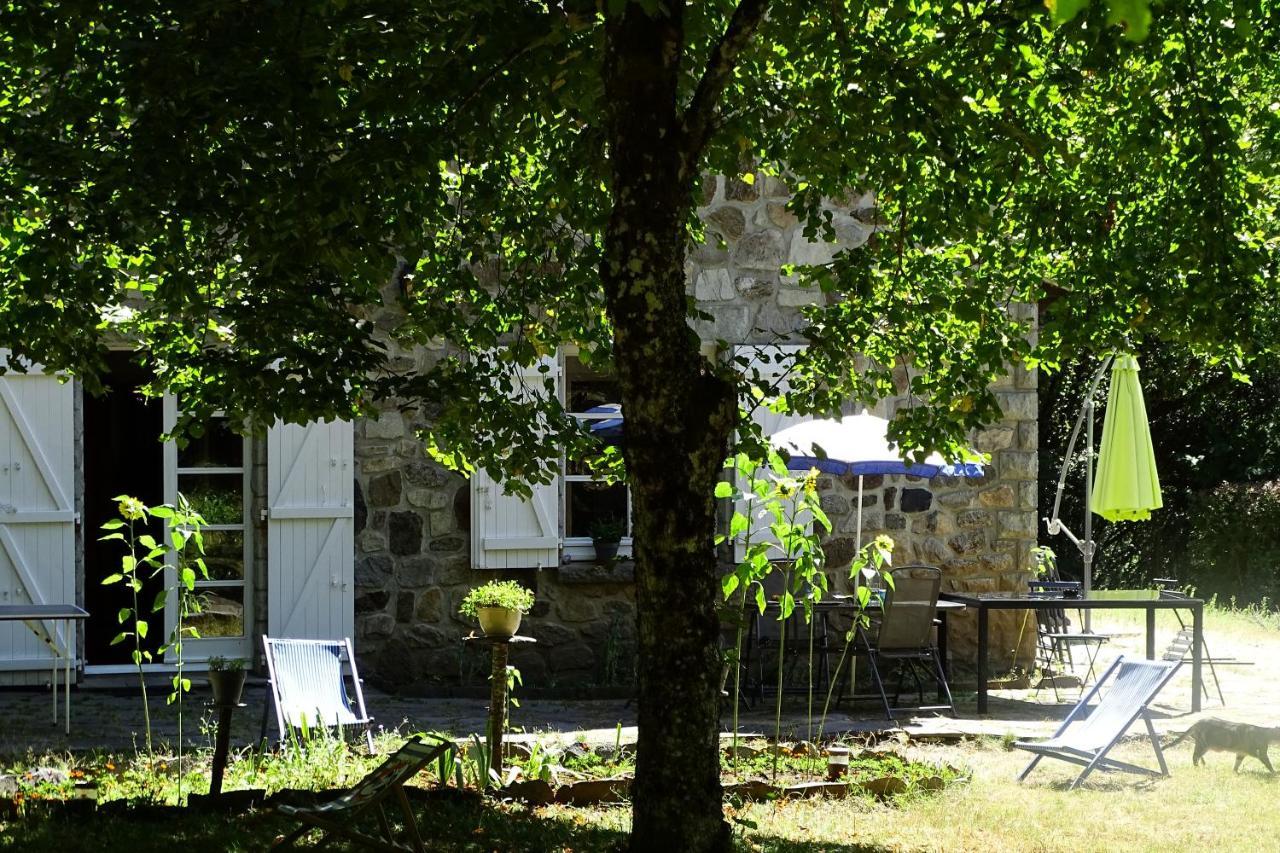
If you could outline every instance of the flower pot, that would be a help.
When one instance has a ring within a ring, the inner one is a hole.
[[[619,549],[620,542],[608,542],[600,540],[594,540],[593,543],[595,551],[597,562],[603,563],[611,561],[616,557]]]
[[[234,706],[240,703],[247,673],[243,669],[235,670],[208,671],[207,675],[213,694],[213,700],[215,705],[222,707]]]
[[[834,782],[841,779],[847,775],[850,763],[850,750],[846,747],[833,747],[828,748],[828,780]]]
[[[487,636],[502,637],[510,637],[516,634],[521,623],[522,613],[516,609],[493,607],[479,607],[476,612],[482,630]]]

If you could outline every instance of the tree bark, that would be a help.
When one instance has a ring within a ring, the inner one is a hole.
[[[703,364],[696,336],[687,324],[685,279],[686,225],[694,179],[682,141],[677,84],[682,45],[680,3],[652,19],[632,3],[607,28],[606,94],[610,103],[611,166],[615,204],[606,233],[601,274],[614,331],[615,356],[627,426],[625,456],[634,507],[639,673],[639,744],[634,796],[632,850],[726,851],[731,848],[731,833],[723,814],[719,775],[718,714],[720,667],[714,485],[720,474],[737,413],[733,386]]]

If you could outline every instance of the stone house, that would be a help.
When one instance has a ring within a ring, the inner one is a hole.
[[[353,638],[366,680],[411,691],[484,681],[483,663],[459,641],[470,627],[455,613],[468,588],[493,577],[515,577],[535,588],[538,602],[524,624],[538,644],[512,655],[528,687],[627,687],[632,680],[634,639],[632,572],[627,560],[602,568],[592,558],[591,526],[629,517],[626,487],[599,483],[572,468],[554,484],[537,488],[529,502],[509,496],[481,473],[468,481],[429,460],[418,437],[419,416],[389,407],[375,420],[272,427],[264,438],[242,438],[217,421],[184,449],[156,441],[178,414],[178,400],[148,401],[133,393],[144,380],[123,351],[112,355],[109,394],[98,399],[38,373],[0,378],[0,602],[76,602],[91,612],[82,636],[73,637],[79,664],[92,674],[128,666],[126,649],[109,644],[116,631],[117,592],[99,582],[120,559],[95,532],[115,511],[111,498],[125,492],[157,504],[186,494],[211,523],[208,545],[211,580],[200,584],[211,605],[200,618],[202,639],[188,644],[188,658],[256,655],[259,634]],[[865,481],[863,534],[889,533],[897,543],[897,561],[941,565],[947,587],[970,590],[1019,588],[1036,538],[1037,376],[1018,367],[998,388],[1005,419],[975,437],[976,448],[993,454],[991,467],[982,479],[873,477]],[[711,320],[693,321],[711,356],[719,339],[750,356],[795,336],[802,307],[821,295],[780,275],[780,265],[819,263],[865,242],[872,232],[869,198],[831,206],[838,243],[810,242],[785,207],[789,192],[779,180],[763,176],[754,183],[708,179],[699,211],[711,235],[691,253],[687,271],[690,290]],[[612,384],[565,351],[549,362],[567,406],[606,431],[624,422]],[[0,624],[0,683],[37,683],[48,677],[49,651],[22,626]],[[823,476],[821,503],[836,527],[826,543],[830,566],[846,565],[853,553],[856,483]],[[406,365],[429,366],[443,351],[391,345],[394,356]],[[993,620],[993,654],[1011,647],[1018,616],[1001,613],[1009,625]],[[953,653],[968,654],[972,633],[962,617],[953,621]],[[766,411],[758,414],[767,432],[784,427],[786,418]],[[171,606],[149,634],[158,639],[175,617]],[[889,399],[874,411],[890,417],[900,401]]]

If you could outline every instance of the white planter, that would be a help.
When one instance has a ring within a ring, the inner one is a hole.
[[[516,635],[521,622],[522,614],[519,610],[495,607],[479,607],[476,612],[482,630],[487,636],[508,637]]]

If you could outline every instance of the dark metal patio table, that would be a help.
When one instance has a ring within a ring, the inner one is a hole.
[[[1203,631],[1203,600],[1195,599],[1089,597],[1077,598],[1055,597],[1034,597],[1026,593],[1004,592],[976,593],[942,592],[939,599],[960,603],[974,609],[977,615],[977,714],[988,713],[988,698],[989,652],[988,647],[989,611],[994,610],[1077,609],[1082,610],[1115,609],[1138,609],[1146,611],[1146,657],[1153,660],[1156,656],[1155,633],[1156,611],[1186,609],[1192,612],[1192,712],[1201,711],[1201,695]]]
[[[60,661],[64,668],[65,733],[70,734],[70,692],[72,681],[72,669],[75,662],[75,650],[71,645],[71,625],[78,621],[85,621],[89,615],[84,609],[70,604],[47,604],[27,603],[0,605],[0,621],[21,621],[42,641],[48,646],[52,653],[51,682],[53,721],[56,726],[58,719],[58,673]],[[54,625],[61,625],[61,630]]]

